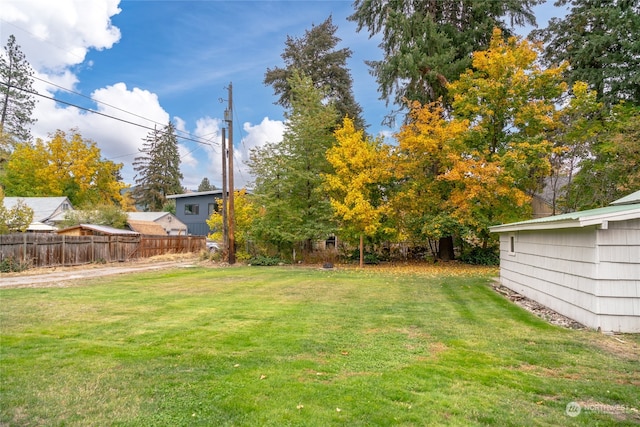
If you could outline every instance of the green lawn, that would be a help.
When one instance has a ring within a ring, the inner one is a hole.
[[[492,290],[489,278],[497,272],[488,269],[440,268],[323,270],[307,268],[271,267],[195,268],[103,278],[62,287],[0,290],[0,425],[139,426],[266,426],[303,425],[314,426],[553,425],[637,425],[640,421],[640,336],[609,337],[592,331],[574,331],[552,326],[509,302]],[[565,410],[569,402],[579,402],[583,412],[571,418]]]

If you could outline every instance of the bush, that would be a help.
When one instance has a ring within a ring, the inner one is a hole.
[[[499,253],[499,249],[494,247],[483,248],[475,246],[465,251],[460,255],[459,260],[465,263],[475,265],[499,265],[500,260]]]
[[[254,266],[273,266],[282,264],[287,262],[276,256],[272,257],[259,255],[252,258],[248,260],[248,264]]]
[[[381,261],[380,257],[378,254],[370,252],[365,252],[363,258],[365,264],[372,265],[378,265]],[[347,259],[351,262],[359,262],[360,256],[359,249],[354,249],[348,254]]]
[[[29,263],[25,262],[21,262],[17,261],[12,258],[6,258],[0,261],[0,272],[4,273],[13,272],[19,272],[29,269]]]

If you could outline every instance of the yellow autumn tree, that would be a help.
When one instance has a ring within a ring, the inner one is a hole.
[[[76,129],[69,135],[59,129],[48,141],[38,140],[33,144],[18,144],[5,164],[5,173],[0,179],[7,195],[16,196],[67,196],[75,207],[79,207],[103,204],[122,204],[121,190],[127,186],[120,178],[120,171],[123,165],[102,158],[100,150],[95,142],[84,138]]]
[[[254,218],[256,218],[258,211],[250,196],[245,189],[234,191],[234,216],[235,220],[234,235],[236,245],[238,249],[237,256],[240,259],[248,259],[247,244],[250,240],[251,229]],[[223,221],[221,208],[217,212],[215,210],[206,222],[212,232],[207,236],[210,240],[223,241]],[[222,199],[218,199],[217,203],[220,208],[222,207]]]
[[[341,232],[347,236],[359,236],[360,266],[364,264],[364,236],[370,237],[382,231],[387,233],[391,231],[385,224],[385,219],[389,212],[389,206],[383,195],[384,188],[383,183],[391,178],[392,172],[388,166],[389,150],[380,140],[373,140],[365,136],[363,130],[356,130],[353,121],[348,117],[343,120],[343,125],[334,132],[337,143],[327,151],[326,156],[333,169],[333,173],[325,174],[325,187],[328,191],[334,214],[340,225]]]

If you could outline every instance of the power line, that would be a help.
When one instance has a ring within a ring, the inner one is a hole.
[[[13,88],[38,96],[66,105],[70,106],[108,118],[152,131],[157,131],[157,129],[114,116],[69,102],[58,99],[52,96],[45,95],[35,91],[13,86],[5,82],[0,82],[9,88]],[[204,145],[211,145],[216,143],[206,142],[179,135],[176,135],[177,138],[198,143]],[[147,120],[154,122],[149,119],[144,119]]]
[[[164,126],[165,124],[157,122],[153,120],[132,112],[123,109],[83,94],[64,87],[54,83],[38,77],[33,76],[31,77],[35,79],[68,92],[75,95],[88,99],[98,104],[101,104],[133,116],[143,119],[160,126]],[[180,132],[187,135],[191,136],[190,132],[187,132],[176,129],[176,132]],[[208,135],[204,135],[203,137]]]

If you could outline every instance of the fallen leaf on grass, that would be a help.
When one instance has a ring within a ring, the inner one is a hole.
[[[263,374],[260,376],[260,380],[266,379],[267,377],[267,376]]]

